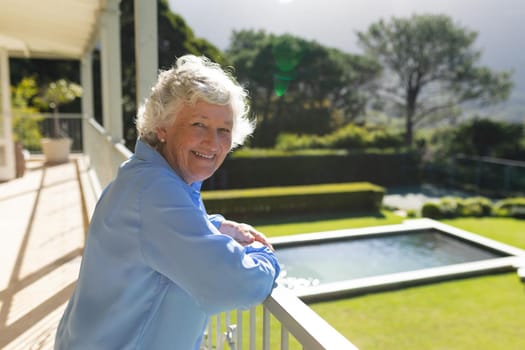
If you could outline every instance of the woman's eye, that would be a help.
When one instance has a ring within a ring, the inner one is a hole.
[[[223,133],[227,133],[227,134],[231,133],[231,130],[226,128],[221,128],[220,127],[219,132]]]
[[[203,127],[206,126],[202,123],[200,122],[196,122],[191,125],[199,127]]]

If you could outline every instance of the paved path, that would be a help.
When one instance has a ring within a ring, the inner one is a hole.
[[[436,202],[442,197],[449,196],[466,197],[470,196],[467,193],[457,190],[439,188],[432,185],[413,186],[409,186],[388,188],[383,200],[383,204],[403,210],[420,210],[423,205],[427,202]]]
[[[56,327],[77,278],[85,236],[85,226],[87,222],[87,214],[82,200],[83,192],[80,185],[82,176],[77,159],[72,159],[69,163],[55,166],[44,166],[42,161],[29,161],[25,176],[21,178],[0,184],[0,349],[52,349]]]

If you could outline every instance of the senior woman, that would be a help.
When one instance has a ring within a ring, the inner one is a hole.
[[[160,73],[156,84],[137,117],[138,138],[134,155],[121,166],[115,179],[103,192],[92,217],[77,285],[58,327],[54,349],[116,349],[179,350],[198,349],[209,315],[236,308],[247,308],[262,302],[271,292],[279,272],[279,265],[265,236],[248,225],[226,220],[220,215],[207,215],[200,194],[201,183],[215,172],[232,148],[241,144],[254,128],[248,118],[247,95],[232,76],[205,58],[188,55],[179,58],[173,68]]]

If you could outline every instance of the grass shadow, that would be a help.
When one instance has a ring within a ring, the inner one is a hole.
[[[262,214],[255,216],[250,216],[234,217],[228,218],[233,220],[246,222],[253,226],[274,225],[303,222],[304,223],[321,221],[360,218],[366,217],[380,219],[387,218],[383,212],[355,212],[351,213],[345,212],[329,212],[327,213],[303,213],[285,214],[281,215],[277,214]]]

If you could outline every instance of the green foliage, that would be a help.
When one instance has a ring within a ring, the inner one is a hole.
[[[494,203],[487,198],[479,196],[466,198],[452,197],[443,197],[437,202],[427,202],[422,207],[421,216],[436,219],[447,219],[459,217],[478,217],[497,216],[508,217],[525,218],[525,197],[507,198]]]
[[[514,198],[509,198],[501,200],[496,203],[494,207],[494,211],[496,215],[501,216],[506,216],[518,218],[525,218],[525,197],[518,197]]]
[[[487,104],[505,100],[509,95],[512,85],[509,72],[496,73],[485,67],[478,66],[482,52],[473,47],[478,34],[454,23],[450,17],[443,15],[414,15],[409,18],[393,18],[388,22],[381,20],[369,26],[367,31],[358,33],[359,41],[368,55],[379,61],[388,73],[379,92],[384,103],[389,102],[395,113],[399,108],[406,121],[406,142],[409,146],[413,140],[413,130],[415,126],[440,111],[449,111],[467,101],[477,102]],[[437,95],[434,91],[441,91]]]
[[[82,90],[81,86],[75,83],[68,81],[65,79],[59,79],[59,80],[51,82],[45,86],[42,96],[38,99],[38,103],[45,107],[48,107],[54,111],[58,112],[60,106],[71,102],[82,95]]]
[[[437,219],[441,218],[441,212],[440,207],[438,203],[430,202],[428,202],[423,204],[421,211],[421,216],[433,219]]]
[[[384,193],[384,188],[368,183],[342,183],[340,184],[329,184],[302,186],[288,186],[282,187],[233,190],[224,190],[203,192],[202,197],[207,209],[211,213],[217,212],[229,217],[238,218],[249,215],[284,216],[295,213],[346,212],[375,212],[379,211]]]
[[[525,130],[522,124],[514,124],[496,121],[488,119],[476,119],[462,123],[453,129],[445,129],[435,133],[432,142],[436,147],[436,153],[438,158],[443,159],[449,158],[461,154],[471,156],[487,156],[499,158],[515,159],[519,158],[518,154],[525,152],[525,147],[523,143],[525,139]]]
[[[380,149],[391,148],[398,148],[403,146],[403,142],[402,135],[398,134],[390,133],[383,128],[362,127],[352,123],[350,123],[345,126],[331,133],[322,136],[302,134],[303,135],[280,133],[275,144],[277,149],[290,150],[323,148],[336,149],[345,149],[358,150],[374,148]]]
[[[42,107],[52,109],[53,113],[53,122],[54,128],[51,137],[56,138],[68,136],[65,131],[61,130],[59,123],[58,116],[60,106],[70,103],[82,95],[82,90],[81,86],[73,82],[71,82],[65,79],[60,79],[49,83],[44,87],[42,95],[36,99],[36,103]]]
[[[487,198],[483,197],[472,197],[462,200],[461,216],[474,216],[478,217],[489,216],[491,215],[493,209],[493,205],[491,201]]]
[[[313,149],[318,149],[327,148],[326,142],[322,142],[325,140],[322,136],[305,134],[297,135],[299,134],[280,133],[277,138],[275,148],[279,150],[290,150]]]
[[[449,218],[454,217],[462,213],[463,205],[463,199],[458,197],[451,197],[447,196],[442,198],[439,203],[441,218]]]
[[[42,116],[38,114],[38,109],[33,106],[33,102],[38,93],[38,86],[34,77],[25,77],[14,87],[11,88],[12,92],[12,103],[14,142],[20,142],[28,150],[40,150],[40,140],[42,136],[40,130],[39,125],[43,118]]]
[[[416,218],[418,217],[418,213],[417,210],[413,209],[410,209],[406,211],[406,214],[407,218]]]
[[[340,155],[338,156],[348,155],[348,150],[326,149],[306,149],[288,150],[273,148],[248,148],[244,147],[235,150],[230,156],[230,158],[257,158],[280,157],[307,156]]]
[[[233,32],[227,55],[235,67],[238,78],[249,89],[252,102],[252,111],[257,115],[258,123],[252,146],[261,147],[273,146],[277,135],[276,130],[287,133],[322,134],[330,132],[361,115],[367,102],[370,84],[380,71],[380,67],[373,61],[361,56],[347,54],[335,49],[325,47],[314,41],[309,41],[287,34],[278,36],[259,31],[247,31]]]

